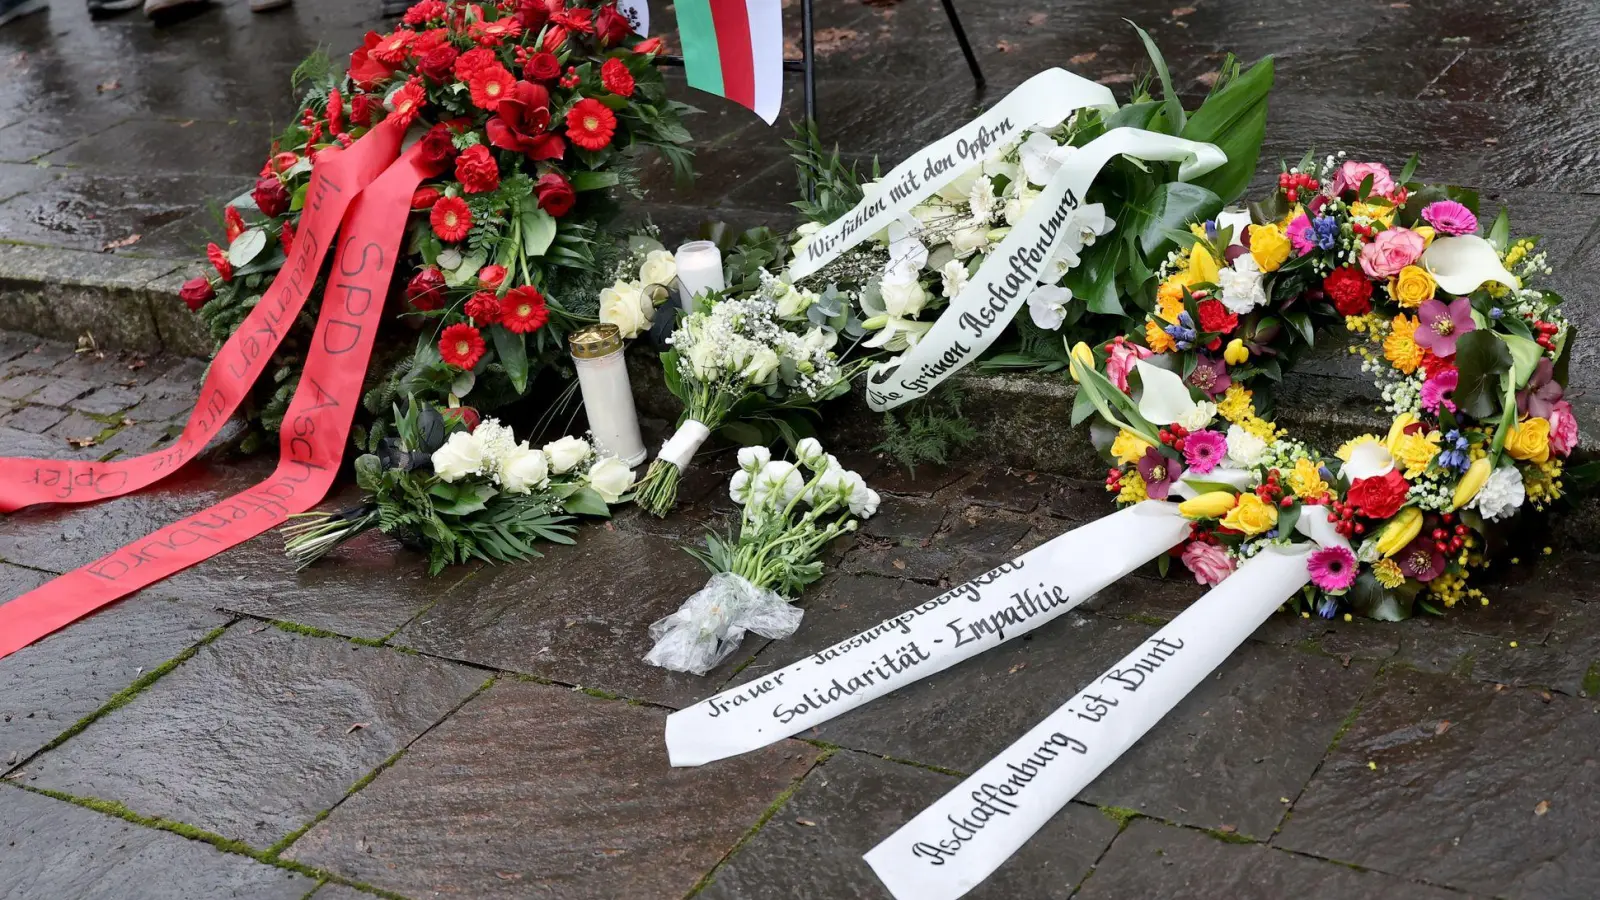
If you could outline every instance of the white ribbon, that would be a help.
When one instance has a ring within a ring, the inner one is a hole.
[[[866,187],[863,199],[848,213],[815,233],[790,267],[796,281],[818,271],[847,250],[885,230],[886,226],[1031,127],[1053,128],[1077,109],[1092,107],[1111,113],[1118,107],[1110,88],[1054,67],[1031,77],[990,109],[939,140],[919,150],[889,172],[880,183]]]
[[[658,459],[672,464],[681,471],[687,470],[692,457],[709,437],[710,431],[706,425],[694,419],[687,419],[664,444],[658,455]]]
[[[907,684],[933,674],[1049,622],[1177,544],[1189,532],[1189,524],[1169,502],[1145,501],[1063,534],[1017,558],[897,616],[777,672],[726,691],[667,717],[666,740],[672,766],[694,766],[757,749],[815,726]]]
[[[1026,214],[1003,239],[917,344],[894,363],[874,367],[867,377],[867,400],[874,411],[886,411],[926,394],[989,347],[1021,309],[1074,224],[1072,220],[1094,178],[1116,156],[1179,162],[1179,180],[1189,180],[1225,164],[1227,156],[1216,146],[1138,129],[1116,128],[1104,134],[1073,153],[1040,192]]]
[[[1200,683],[1284,603],[1310,580],[1306,563],[1313,544],[1265,548],[1028,733],[864,856],[896,900],[956,900],[981,882]],[[1333,534],[1321,507],[1307,507],[1302,513],[1306,534]]]

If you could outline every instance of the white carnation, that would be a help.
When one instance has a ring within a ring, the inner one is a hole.
[[[1492,472],[1470,505],[1478,510],[1486,520],[1495,521],[1511,517],[1525,501],[1525,488],[1521,473],[1513,466],[1500,466]]]
[[[1218,280],[1223,304],[1233,313],[1243,315],[1267,302],[1262,274],[1254,260],[1248,253],[1236,258],[1230,266],[1219,271]]]
[[[1265,441],[1236,424],[1230,426],[1227,433],[1228,459],[1237,465],[1247,468],[1254,467],[1261,462],[1267,451],[1267,445]]]

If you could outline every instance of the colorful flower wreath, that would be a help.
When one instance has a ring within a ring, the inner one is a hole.
[[[1163,268],[1156,311],[1146,321],[1141,343],[1120,336],[1097,348],[1077,344],[1071,370],[1081,385],[1078,419],[1097,411],[1117,428],[1096,440],[1113,463],[1105,482],[1119,504],[1171,497],[1194,523],[1190,537],[1173,551],[1200,583],[1214,585],[1266,545],[1315,537],[1323,546],[1311,555],[1307,607],[1328,618],[1343,610],[1390,621],[1485,596],[1467,583],[1470,571],[1486,566],[1514,520],[1528,507],[1540,513],[1563,494],[1563,465],[1578,443],[1578,426],[1563,392],[1570,329],[1556,294],[1524,283],[1550,271],[1534,239],[1511,240],[1505,210],[1481,236],[1475,192],[1409,183],[1414,160],[1397,179],[1383,164],[1309,159],[1282,174],[1275,194],[1249,211],[1195,226]],[[1283,355],[1310,344],[1319,325],[1343,324],[1366,371],[1380,386],[1388,433],[1360,435],[1330,454],[1291,439],[1266,416],[1252,387],[1277,379]]]

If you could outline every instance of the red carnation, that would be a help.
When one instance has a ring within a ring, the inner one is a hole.
[[[230,205],[224,208],[225,233],[229,244],[246,230],[246,225],[238,209]]]
[[[383,39],[376,31],[369,31],[365,36],[364,45],[352,52],[349,68],[349,76],[361,88],[370,89],[394,75],[394,68],[371,56],[373,48]]]
[[[271,176],[258,180],[251,194],[261,212],[270,217],[277,217],[287,211],[290,205],[291,198],[287,189],[277,177]]]
[[[660,37],[653,37],[639,42],[633,48],[633,52],[640,54],[654,54],[659,52],[662,48],[663,42]]]
[[[1365,517],[1380,520],[1387,519],[1398,513],[1406,498],[1410,486],[1398,470],[1393,470],[1382,476],[1358,479],[1353,482],[1347,495],[1347,502]]]
[[[208,279],[203,276],[198,276],[185,282],[180,290],[179,295],[186,305],[192,312],[196,312],[206,303],[215,297],[215,292]]]
[[[410,30],[400,29],[387,36],[382,37],[368,49],[368,55],[373,59],[391,66],[397,66],[406,61],[410,53],[410,45],[416,34]]]
[[[445,242],[456,242],[466,238],[472,223],[472,216],[467,204],[462,198],[446,196],[439,199],[431,208],[429,220],[435,235]]]
[[[468,81],[471,102],[481,109],[494,112],[502,99],[510,93],[516,81],[513,75],[498,62],[476,70]]]
[[[474,48],[463,53],[457,58],[454,69],[457,80],[464,82],[469,82],[474,74],[483,68],[494,65],[498,65],[498,60],[493,50],[485,48]]]
[[[431,209],[443,195],[436,187],[424,186],[414,190],[410,204],[410,209],[418,211]]]
[[[279,239],[283,251],[286,255],[291,252],[296,233],[294,228],[290,220],[286,219],[282,222],[280,230]]]
[[[561,70],[560,62],[554,54],[546,52],[537,52],[528,59],[524,70],[527,77],[534,81],[552,81],[559,77]]]
[[[414,76],[409,78],[403,87],[392,95],[393,116],[404,126],[409,126],[421,113],[426,101],[426,92],[420,80]]]
[[[609,47],[618,44],[632,32],[632,25],[627,18],[618,12],[614,5],[608,5],[595,12],[593,24],[596,35],[603,47]]]
[[[352,97],[350,114],[352,123],[365,126],[371,124],[373,105],[371,97],[365,94],[358,94]]]
[[[1323,289],[1333,301],[1338,312],[1345,316],[1359,316],[1365,314],[1371,310],[1372,283],[1362,271],[1354,266],[1346,266],[1334,270],[1324,278]]]
[[[1199,303],[1197,307],[1202,331],[1220,334],[1229,334],[1237,327],[1239,320],[1237,315],[1231,312],[1220,301],[1213,299],[1208,299]]]
[[[443,18],[446,11],[446,4],[441,0],[422,0],[409,8],[402,19],[403,24],[416,25]]]
[[[480,332],[470,324],[458,323],[443,329],[438,349],[444,362],[462,369],[470,369],[483,357],[485,350],[485,342]]]
[[[498,188],[500,180],[500,172],[491,152],[487,146],[477,143],[461,153],[455,160],[455,174],[467,193],[482,193],[492,191]]]
[[[615,132],[616,118],[612,111],[594,98],[586,98],[577,102],[569,111],[565,120],[569,139],[576,145],[587,150],[596,151],[603,149],[609,144]]]
[[[613,58],[606,61],[601,68],[601,82],[604,88],[612,93],[625,97],[631,96],[635,89],[635,81],[626,64],[621,59]]]
[[[417,66],[418,71],[432,81],[441,84],[451,81],[453,74],[453,67],[460,54],[453,46],[446,44],[430,50],[419,59]]]
[[[497,291],[503,282],[507,274],[506,267],[495,264],[490,264],[480,269],[478,273],[479,284],[484,288],[490,291]]]
[[[500,103],[497,116],[486,123],[485,129],[492,145],[499,148],[523,153],[535,161],[558,159],[564,156],[565,142],[561,137],[546,132],[550,122],[549,93],[543,86],[520,80]]]
[[[427,267],[417,272],[408,283],[405,291],[408,302],[416,309],[424,311],[438,310],[442,307],[445,294],[445,281],[441,271],[436,267]]]
[[[206,253],[207,258],[224,282],[231,281],[233,275],[233,271],[225,250],[214,243],[208,243]]]
[[[452,136],[448,128],[443,124],[432,126],[420,141],[419,160],[432,175],[438,175],[446,170],[457,153]]]
[[[512,333],[522,334],[536,331],[548,321],[548,310],[544,296],[533,286],[521,286],[508,291],[502,301],[500,325]]]
[[[560,218],[570,211],[575,202],[575,193],[569,182],[560,173],[550,172],[540,177],[536,184],[537,201],[540,207],[554,217]]]
[[[487,325],[497,323],[501,315],[501,300],[492,290],[484,290],[476,293],[464,304],[464,312],[479,325]]]

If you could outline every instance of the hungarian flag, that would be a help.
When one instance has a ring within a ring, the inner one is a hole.
[[[727,98],[755,112],[771,125],[781,108],[783,60],[781,10],[782,0],[677,0],[676,8],[687,80],[691,87]]]

